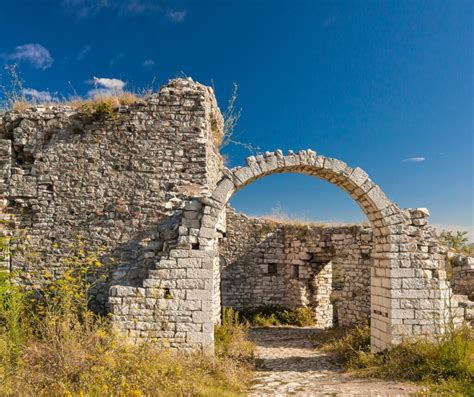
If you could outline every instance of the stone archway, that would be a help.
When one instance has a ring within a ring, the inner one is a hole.
[[[427,221],[429,214],[426,209],[401,209],[390,201],[383,192],[362,169],[350,167],[340,160],[322,156],[311,150],[284,155],[281,151],[271,152],[247,159],[247,166],[223,170],[223,176],[210,197],[192,200],[187,203],[183,212],[177,245],[157,263],[157,269],[150,272],[142,288],[124,287],[112,287],[110,302],[116,327],[136,339],[161,335],[152,321],[164,323],[149,316],[137,327],[130,330],[128,313],[138,307],[151,312],[157,308],[173,325],[166,335],[172,341],[172,345],[181,348],[198,348],[209,352],[213,352],[213,328],[219,317],[220,307],[218,236],[217,231],[222,223],[225,206],[235,192],[256,180],[274,173],[298,173],[321,178],[339,187],[351,195],[367,216],[373,229],[374,246],[372,253],[371,280],[371,343],[374,351],[382,350],[401,342],[405,337],[420,336],[428,337],[443,331],[449,320],[449,305],[451,293],[444,269],[444,253]],[[163,290],[174,299],[164,299]]]
[[[429,215],[426,209],[403,210],[391,202],[377,184],[376,185],[360,167],[352,168],[340,160],[317,155],[314,151],[309,150],[296,153],[291,152],[286,156],[280,151],[247,159],[247,166],[226,171],[213,193],[204,212],[210,212],[203,216],[200,235],[209,236],[214,232],[222,210],[235,192],[256,180],[273,173],[297,173],[318,177],[336,185],[351,195],[364,212],[369,220],[374,234],[374,248],[372,254],[371,281],[371,342],[374,350],[382,350],[401,341],[404,337],[418,335],[430,336],[437,333],[446,325],[449,291],[443,270],[444,255],[440,255],[441,249],[431,234],[426,219]],[[214,305],[214,316],[218,317],[218,296],[216,290],[213,295]]]

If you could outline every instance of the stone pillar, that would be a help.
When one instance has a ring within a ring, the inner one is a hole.
[[[168,346],[186,351],[197,350],[212,354],[214,350],[214,273],[219,260],[215,246],[216,242],[214,230],[208,230],[204,227],[194,227],[185,220],[197,220],[199,224],[205,223],[207,217],[211,216],[211,207],[203,207],[198,200],[186,202],[182,218],[176,247],[171,249],[168,254],[160,259],[155,269],[149,270],[147,278],[143,282],[143,288],[120,286],[111,286],[109,302],[114,327],[133,341],[156,340]]]
[[[316,319],[316,328],[325,329],[332,327],[333,323],[333,306],[330,302],[331,289],[332,283],[332,264],[330,261],[325,264],[324,263],[314,276],[312,284],[314,291],[311,304],[314,308]]]
[[[374,235],[385,231],[385,237],[380,238],[380,243],[376,245],[371,273],[371,344],[374,351],[383,350],[408,338],[419,337],[432,338],[445,332],[453,323],[456,308],[451,308],[451,299],[452,293],[446,280],[445,255],[427,221],[429,213],[425,208],[394,211],[392,207],[392,214],[387,214],[384,219],[386,225],[374,230]]]

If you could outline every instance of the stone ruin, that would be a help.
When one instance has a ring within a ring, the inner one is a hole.
[[[276,221],[258,218],[250,218],[227,207],[226,211],[227,229],[219,245],[221,277],[221,300],[223,306],[239,309],[250,308],[262,305],[269,305],[285,307],[292,309],[303,306],[315,307],[316,327],[324,329],[332,327],[335,321],[341,326],[350,326],[366,321],[370,316],[370,258],[372,247],[372,233],[370,227],[362,225],[344,226],[323,226]]]
[[[79,235],[89,249],[105,246],[103,281],[94,288],[93,307],[100,312],[110,311],[114,328],[132,341],[157,340],[174,348],[212,352],[214,347],[213,330],[223,304],[239,308],[266,303],[294,307],[305,305],[313,307],[318,327],[329,328],[335,319],[344,326],[370,319],[372,349],[382,350],[413,336],[429,337],[443,332],[451,322],[460,323],[465,310],[454,296],[446,277],[446,253],[428,223],[429,212],[424,208],[402,209],[392,202],[362,169],[308,150],[284,154],[279,150],[248,158],[245,166],[227,170],[219,153],[224,124],[212,90],[187,78],[171,81],[157,93],[134,104],[115,109],[113,117],[95,117],[68,106],[37,106],[21,112],[10,111],[0,115],[0,190],[3,217],[14,219],[16,230],[25,230],[29,237],[29,249],[35,252],[36,260],[31,262],[19,252],[4,259],[0,266],[19,275],[18,281],[31,288],[41,287],[44,269],[57,278],[65,269],[65,247]],[[328,181],[350,194],[367,216],[370,226],[317,227],[280,224],[235,213],[227,204],[233,194],[259,178],[282,172],[303,174]]]

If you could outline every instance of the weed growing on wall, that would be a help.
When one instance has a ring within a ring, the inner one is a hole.
[[[221,150],[230,145],[242,146],[250,152],[253,153],[260,151],[260,147],[237,140],[238,136],[236,131],[236,127],[241,116],[242,110],[241,108],[237,108],[238,90],[238,84],[234,82],[233,87],[227,106],[222,115],[224,120],[223,130],[223,134],[214,135],[218,137],[215,141]]]
[[[92,101],[86,101],[82,104],[81,109],[84,113],[90,115],[97,120],[100,120],[105,118],[109,118],[116,119],[116,114],[115,110],[119,105],[118,101],[114,98],[104,97],[103,98],[99,98]]]
[[[13,64],[7,64],[4,68],[5,73],[0,75],[0,109],[6,109],[15,108],[18,110],[27,107],[28,101],[24,92],[24,83],[18,70],[17,65]]]
[[[48,93],[41,97],[33,97],[27,95],[28,91],[25,87],[24,81],[20,73],[16,64],[9,64],[5,66],[5,73],[1,75],[0,86],[0,109],[7,110],[24,111],[30,107],[38,105],[60,105],[69,106],[93,117],[98,120],[116,117],[116,109],[120,106],[130,105],[137,102],[141,98],[151,94],[151,88],[139,89],[133,92],[118,90],[106,94],[96,95],[86,99],[79,97],[75,91],[72,96],[66,97],[53,96]]]

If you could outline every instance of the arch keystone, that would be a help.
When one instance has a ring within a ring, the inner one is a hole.
[[[265,157],[265,163],[267,171],[271,171],[277,168],[278,167],[278,163],[277,158],[274,153],[272,153]]]
[[[299,158],[292,153],[284,157],[284,165],[288,167],[294,166],[299,164]]]

